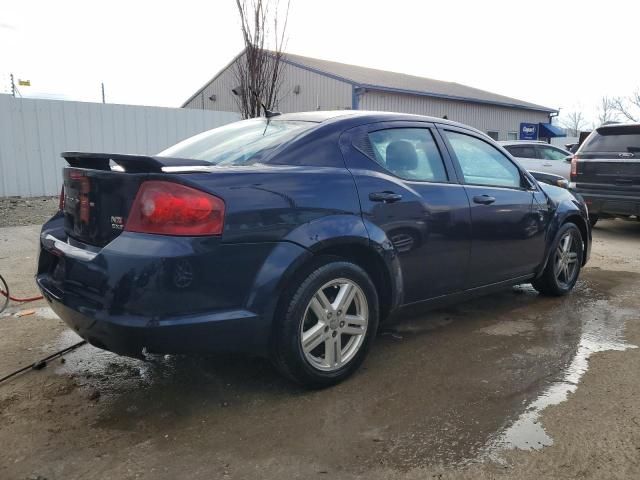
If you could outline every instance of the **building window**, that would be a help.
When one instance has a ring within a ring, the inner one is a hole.
[[[493,139],[493,140],[498,141],[499,139],[499,132],[497,131],[487,131],[487,135]]]
[[[518,132],[513,131],[507,133],[507,140],[511,141],[515,141],[518,140]]]

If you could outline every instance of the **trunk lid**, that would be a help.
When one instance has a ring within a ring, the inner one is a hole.
[[[97,170],[88,170],[66,167],[64,171],[64,203],[63,208],[65,228],[67,234],[77,240],[96,246],[104,246],[120,234],[124,228],[128,214],[142,179],[140,175]]]
[[[63,208],[65,231],[72,238],[87,244],[102,247],[118,236],[123,230],[132,205],[141,183],[152,173],[162,173],[164,168],[170,167],[201,166],[210,164],[201,161],[130,155],[95,153],[66,152],[62,155],[70,166],[63,170],[64,190],[64,201]]]

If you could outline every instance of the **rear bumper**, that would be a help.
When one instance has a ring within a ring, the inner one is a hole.
[[[640,196],[634,195],[614,194],[578,189],[574,191],[580,194],[586,202],[590,214],[599,215],[623,216],[640,215]]]
[[[229,310],[206,314],[178,316],[158,320],[137,316],[109,316],[100,311],[89,309],[82,298],[69,297],[54,291],[46,276],[39,275],[36,279],[41,291],[55,313],[78,334],[94,346],[120,354],[139,358],[145,350],[150,353],[180,353],[244,351],[261,354],[264,347],[264,331],[262,319],[255,314],[244,310]]]
[[[242,352],[262,355],[268,353],[273,315],[279,292],[280,281],[288,270],[309,253],[306,249],[289,242],[238,244],[222,244],[216,239],[159,236],[123,233],[102,249],[89,250],[67,238],[58,219],[54,219],[43,227],[36,279],[38,286],[56,314],[81,336],[95,346],[128,356],[141,356],[143,349],[153,353]]]

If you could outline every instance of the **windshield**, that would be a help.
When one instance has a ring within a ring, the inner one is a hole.
[[[260,162],[275,148],[316,125],[312,122],[274,120],[268,121],[264,118],[258,118],[233,123],[211,130],[202,133],[187,139],[159,153],[158,156],[203,160],[215,165],[246,165]]]

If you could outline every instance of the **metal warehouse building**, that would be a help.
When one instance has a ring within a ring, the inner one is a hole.
[[[283,72],[284,79],[277,108],[282,113],[302,111],[352,109],[403,112],[441,117],[467,124],[485,132],[497,140],[512,140],[520,138],[531,138],[532,125],[536,127],[536,137],[545,138],[562,135],[557,128],[551,126],[551,118],[557,114],[557,110],[456,83],[437,80],[290,54],[285,54],[283,58],[285,65]],[[225,111],[239,111],[232,90],[237,85],[233,65],[243,53],[241,53],[211,80],[187,100],[182,106],[186,108]]]

